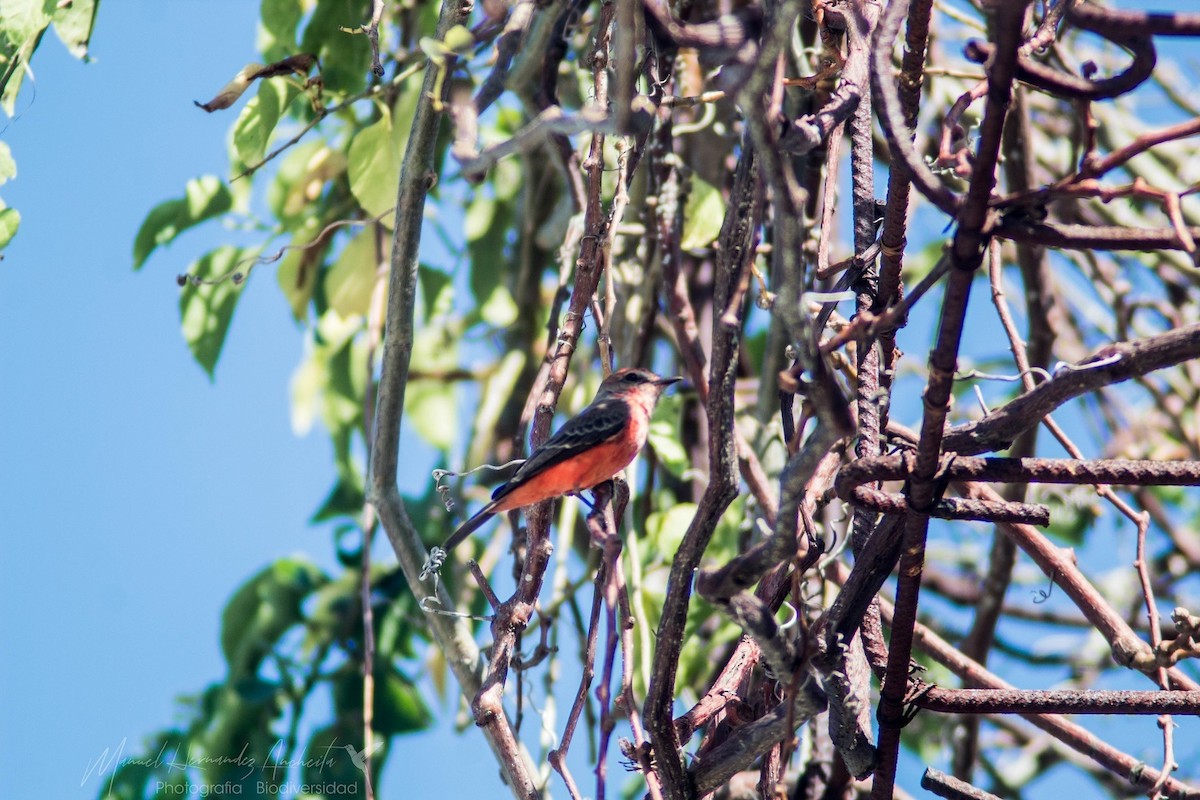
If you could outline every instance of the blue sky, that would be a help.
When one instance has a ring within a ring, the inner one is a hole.
[[[80,783],[89,762],[126,741],[126,756],[139,749],[142,737],[175,721],[176,696],[200,689],[225,673],[217,642],[220,610],[238,584],[277,557],[299,552],[332,569],[329,534],[306,523],[333,480],[330,449],[320,430],[300,440],[290,430],[288,382],[301,356],[301,338],[269,271],[251,279],[236,314],[214,384],[193,361],[179,333],[177,273],[223,237],[216,226],[191,233],[154,255],[140,274],[131,272],[132,238],[146,212],[200,173],[226,173],[226,133],[236,114],[204,114],[191,101],[207,99],[246,63],[253,61],[257,2],[102,3],[93,39],[92,64],[79,63],[48,33],[34,59],[34,71],[0,137],[12,147],[20,175],[2,189],[6,202],[23,213],[22,227],[0,263],[0,507],[5,552],[0,561],[0,636],[6,644],[0,670],[1,797],[92,798],[99,792],[95,777]],[[466,733],[484,760],[452,772],[411,775],[421,790],[499,786],[478,732]],[[407,738],[391,762],[437,764],[446,732]]]

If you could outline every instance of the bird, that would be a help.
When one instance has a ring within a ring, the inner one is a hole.
[[[458,528],[442,546],[442,557],[486,522],[494,514],[531,505],[541,501],[590,489],[612,478],[631,463],[646,442],[651,414],[664,390],[682,378],[661,377],[644,368],[625,368],[616,371],[603,380],[592,403],[568,421],[527,459],[511,478],[494,491],[490,502]]]

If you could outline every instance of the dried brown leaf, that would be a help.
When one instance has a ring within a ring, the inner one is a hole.
[[[214,111],[228,108],[237,101],[255,80],[294,73],[300,75],[306,75],[317,60],[315,54],[301,53],[283,59],[268,65],[248,64],[207,103],[194,102],[196,106],[210,113]]]

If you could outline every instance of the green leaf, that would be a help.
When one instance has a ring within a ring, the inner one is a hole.
[[[513,203],[500,201],[483,192],[477,192],[467,207],[463,225],[467,240],[471,263],[469,281],[472,294],[478,306],[482,306],[490,297],[500,283],[507,266],[505,258],[513,215]]]
[[[5,142],[0,141],[0,185],[17,176],[17,168],[9,147]]]
[[[352,567],[343,571],[338,577],[323,586],[306,602],[307,614],[307,625],[306,646],[332,642],[350,637],[359,638],[362,634],[362,618],[360,598],[360,571]]]
[[[475,40],[474,36],[468,28],[460,24],[454,26],[448,30],[443,41],[449,51],[458,54],[465,54],[474,46]]]
[[[294,759],[301,766],[300,782],[306,785],[336,787],[327,794],[298,796],[298,800],[332,800],[336,797],[352,800],[360,800],[366,797],[365,778],[363,770],[355,766],[353,757],[346,748],[353,748],[356,755],[363,746],[361,714],[356,724],[346,714],[331,726],[315,731],[307,742],[303,759]],[[388,750],[385,746],[371,754],[371,767],[372,777],[378,784],[378,776]]]
[[[399,671],[386,665],[380,665],[375,672],[375,690],[374,705],[375,731],[387,736],[411,732],[428,727],[432,721],[432,716],[414,683]],[[334,679],[332,686],[335,708],[344,715],[352,715],[361,711],[363,699],[361,670],[343,668]]]
[[[330,492],[310,518],[310,523],[314,524],[344,517],[358,518],[362,514],[365,501],[365,493],[361,478],[339,477]]]
[[[244,259],[254,257],[254,252],[230,246],[224,246],[208,253],[189,267],[188,274],[203,281],[210,281],[221,278],[218,282],[195,285],[189,281],[183,288],[180,298],[181,331],[195,359],[212,378],[241,289],[234,281],[225,277],[236,271],[244,272],[245,266],[239,266]]]
[[[133,252],[135,270],[140,269],[153,251],[158,247],[168,244],[184,231],[198,224],[228,211],[232,205],[232,197],[226,185],[215,176],[207,175],[189,181],[185,189],[184,197],[165,201],[151,210],[142,224],[135,238]]]
[[[47,8],[53,8],[55,3],[50,0],[0,0],[0,34],[8,41],[4,43],[19,47],[32,38],[39,35],[50,22],[52,18],[46,13]]]
[[[499,421],[508,400],[513,394],[527,361],[531,357],[521,349],[513,349],[504,354],[500,359],[493,370],[487,375],[481,388],[478,406],[475,412],[475,430],[482,434],[470,437],[470,449],[467,454],[466,463],[475,464],[485,462],[494,434],[486,433],[496,430],[499,426]]]
[[[697,506],[692,503],[679,503],[663,511],[657,511],[650,514],[646,521],[647,543],[646,551],[651,553],[668,554],[676,552],[697,511]]]
[[[310,432],[319,408],[319,403],[326,381],[327,369],[323,359],[316,352],[312,352],[302,361],[293,374],[290,383],[291,409],[291,425],[293,433],[297,436],[305,436]]]
[[[447,449],[455,443],[457,427],[451,423],[457,416],[457,403],[455,387],[452,382],[435,379],[420,379],[409,382],[405,395],[405,418],[422,438],[438,449]],[[444,325],[420,328],[415,334],[411,360],[413,373],[439,373],[458,367],[458,332]]]
[[[458,353],[457,348],[460,341],[459,332],[445,325],[420,328],[415,333],[411,358],[412,370],[420,372],[434,372],[451,370],[458,366]]]
[[[467,242],[475,242],[483,238],[491,227],[496,215],[497,204],[494,198],[485,192],[476,192],[467,207],[463,222],[463,232]]]
[[[673,475],[681,478],[686,470],[690,469],[691,463],[686,450],[681,443],[679,434],[683,400],[679,395],[667,395],[661,399],[652,416],[648,433],[648,440],[662,465]]]
[[[381,221],[390,227],[392,223],[390,216],[384,213],[395,206],[400,164],[399,152],[394,145],[390,110],[385,109],[379,120],[359,132],[351,143],[348,153],[348,172],[351,191],[365,212],[373,218],[382,217]]]
[[[244,106],[234,126],[233,141],[237,156],[243,167],[250,167],[261,163],[273,132],[283,112],[297,93],[296,85],[285,79],[274,78],[261,81],[257,95]]]
[[[316,220],[311,218],[315,203],[319,200],[327,182],[339,178],[346,169],[346,157],[341,151],[331,149],[325,141],[318,139],[308,142],[303,142],[288,150],[279,160],[279,166],[267,191],[267,201],[270,209],[282,222],[291,223],[298,221],[302,225],[316,224]]]
[[[435,65],[440,68],[445,64],[447,56],[453,55],[453,51],[444,44],[446,43],[432,37],[421,37],[418,41],[419,46],[429,60]]]
[[[354,28],[361,24],[369,13],[369,7],[365,8],[360,0],[322,0],[315,5],[304,30],[300,47],[301,51],[318,55],[322,68],[322,77],[326,90],[333,94],[356,94],[365,88],[371,60],[370,47],[366,36],[343,32],[341,28]]]
[[[16,99],[30,60],[50,22],[46,9],[54,7],[50,0],[0,0],[0,104],[9,116],[13,115]]]
[[[418,275],[424,312],[423,317],[426,323],[430,321],[439,307],[444,291],[451,288],[452,276],[425,264],[419,264]]]
[[[222,652],[229,667],[230,682],[256,675],[260,663],[289,628],[302,620],[301,603],[307,596],[328,582],[328,577],[311,562],[296,557],[282,558],[263,569],[238,588],[223,611],[220,639]]]
[[[301,323],[307,316],[308,306],[313,296],[321,263],[330,240],[327,236],[322,242],[316,243],[314,238],[318,232],[315,220],[311,220],[314,224],[308,225],[301,231],[293,235],[292,242],[293,249],[288,250],[276,272],[277,283],[288,302],[295,320]]]
[[[419,691],[412,681],[398,671],[390,669],[376,682],[375,697],[375,728],[385,735],[401,734],[424,729],[432,723],[432,716]]]
[[[422,438],[437,449],[449,450],[456,442],[456,426],[453,422],[457,417],[457,402],[453,383],[434,380],[419,380],[409,383],[405,395],[405,418]]]
[[[680,247],[685,251],[707,249],[719,235],[725,215],[725,202],[719,190],[698,177],[693,176],[692,187],[685,204],[683,230]]]
[[[506,328],[514,324],[519,316],[519,311],[511,294],[505,286],[499,284],[480,309],[480,313],[484,321],[496,328]]]
[[[701,598],[694,598],[688,610],[683,642],[679,658],[679,686],[694,686],[702,684],[712,672],[712,654],[728,651],[742,634],[741,629],[717,611],[714,606]]]
[[[52,18],[55,33],[75,58],[87,60],[88,48],[93,29],[98,0],[71,0],[67,3],[56,3]]]
[[[366,376],[366,343],[358,334],[365,329],[365,320],[361,317],[342,318],[331,310],[323,315],[318,325],[318,333],[323,339],[322,349],[327,371],[322,410],[324,424],[332,433],[344,428],[356,429],[360,427]]]
[[[260,7],[260,25],[258,47],[268,61],[275,61],[295,52],[297,48],[296,37],[297,28],[303,13],[302,3],[298,0],[262,0]]]
[[[325,295],[330,308],[344,318],[354,315],[367,316],[373,291],[379,262],[376,253],[376,232],[374,226],[369,226],[354,237],[343,249],[337,260],[324,276]]]
[[[11,241],[16,234],[21,218],[19,213],[16,209],[10,208],[4,208],[0,210],[0,250],[3,250]]]
[[[524,184],[524,171],[519,159],[505,159],[496,164],[492,169],[493,178],[492,184],[497,200],[506,203],[514,201]],[[512,136],[511,132],[501,130],[502,126],[496,126],[498,136]]]

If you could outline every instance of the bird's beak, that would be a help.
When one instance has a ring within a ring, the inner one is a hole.
[[[682,380],[682,377],[677,376],[673,377],[659,378],[653,383],[661,389],[664,389],[669,386]]]

